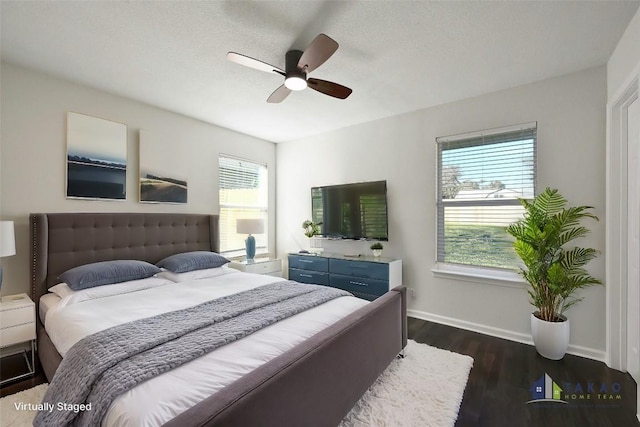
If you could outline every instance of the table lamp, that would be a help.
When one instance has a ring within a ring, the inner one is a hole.
[[[11,256],[16,254],[15,246],[14,221],[0,221],[0,257],[4,257]],[[0,266],[0,289],[2,285],[2,277],[3,275],[2,266]]]
[[[264,233],[264,219],[237,219],[237,234],[249,234],[245,241],[246,253],[246,258],[248,262],[254,261],[256,250],[255,239],[251,234],[260,234]]]

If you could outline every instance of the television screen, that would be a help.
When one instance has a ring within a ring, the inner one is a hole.
[[[318,187],[311,188],[312,210],[312,221],[317,222],[322,222],[321,229],[321,235],[328,237],[333,237],[349,239],[363,239],[388,240],[387,206],[386,199],[386,181],[370,182]]]

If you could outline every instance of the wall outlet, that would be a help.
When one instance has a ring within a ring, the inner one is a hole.
[[[411,298],[415,298],[416,296],[416,290],[413,288],[407,288],[408,294]]]

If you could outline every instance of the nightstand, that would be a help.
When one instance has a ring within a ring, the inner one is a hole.
[[[27,294],[20,294],[3,297],[0,302],[0,358],[11,356],[22,353],[28,369],[26,373],[19,374],[9,378],[5,378],[0,381],[0,385],[14,380],[35,374],[35,341],[36,337],[35,314],[35,305]],[[29,350],[31,354],[29,358],[28,354]]]
[[[269,275],[278,277],[282,277],[282,259],[274,259],[264,258],[262,259],[256,259],[253,261],[233,261],[229,263],[230,267],[241,271],[249,273]]]

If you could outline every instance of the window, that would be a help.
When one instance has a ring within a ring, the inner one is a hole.
[[[504,229],[509,224],[521,218],[524,210],[517,198],[533,198],[535,194],[536,172],[536,137],[537,123],[526,124],[468,134],[437,138],[437,262],[460,264],[471,266],[516,269],[518,259],[512,247],[512,240]]]
[[[250,218],[256,218],[263,219],[265,226],[265,233],[254,236],[256,240],[256,254],[268,253],[268,190],[267,169],[266,165],[246,160],[225,156],[219,156],[219,195],[220,217],[220,251],[228,256],[239,256],[245,253],[245,240],[248,235],[236,233],[236,225],[237,219]]]

